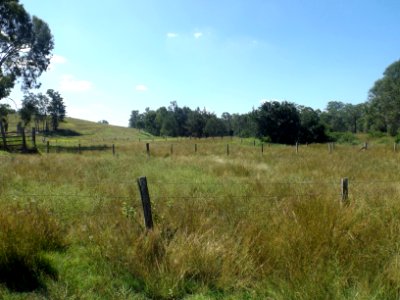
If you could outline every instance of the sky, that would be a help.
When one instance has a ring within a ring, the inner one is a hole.
[[[107,120],[110,124],[128,126],[131,110],[145,111],[146,106],[154,110],[162,106],[168,107],[171,101],[176,101],[179,106],[204,109],[220,116],[223,112],[246,113],[259,107],[263,101],[286,101],[323,110],[330,100],[356,104],[367,100],[369,90],[390,64],[400,59],[400,0],[102,0],[19,0],[28,12],[47,22],[54,37],[55,45],[50,69],[41,76],[42,89],[32,92],[44,92],[48,89],[59,91],[65,102],[68,116],[93,121]],[[17,86],[10,96],[19,108],[23,96]]]

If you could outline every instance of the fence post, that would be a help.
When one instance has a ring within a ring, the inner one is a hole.
[[[253,144],[254,148],[256,145],[256,141],[254,139]]]
[[[34,147],[36,148],[36,130],[33,126],[32,131],[32,142]]]
[[[146,152],[148,157],[150,157],[150,147],[149,143],[146,143]]]
[[[296,149],[296,155],[299,151],[299,144],[300,143],[296,142],[296,147],[295,145]]]
[[[173,155],[173,144],[171,144],[170,150],[170,154]]]
[[[48,141],[47,140],[46,149],[47,155],[50,151],[50,144],[49,146],[50,142]]]
[[[147,178],[145,177],[141,177],[137,180],[141,198],[143,209],[145,225],[146,229],[151,230],[153,227],[153,222],[152,218],[151,205],[149,193],[147,183]]]
[[[397,144],[395,141],[394,146],[393,150],[394,148],[394,152],[397,152]]]
[[[112,151],[114,157],[115,155],[115,144],[112,144]]]
[[[195,153],[197,153],[197,144],[193,145],[195,146]]]
[[[5,131],[3,125],[1,121],[0,122],[0,127],[2,139],[4,151],[5,150],[7,149],[7,144]]]
[[[226,149],[227,155],[228,157],[230,153],[229,148],[229,144],[227,144]]]
[[[343,204],[348,204],[348,178],[346,177],[341,179],[341,199]]]
[[[262,142],[261,147],[261,152],[263,155],[264,149],[264,144]]]
[[[22,128],[21,132],[22,134],[22,146],[23,150],[26,150],[27,149],[26,140],[25,132],[25,128]]]

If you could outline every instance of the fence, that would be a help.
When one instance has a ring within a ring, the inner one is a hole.
[[[26,135],[24,131],[19,131],[21,132],[2,132],[2,137],[0,143],[0,149],[7,151],[14,152],[21,151],[25,151],[28,149],[26,141]]]
[[[226,198],[231,198],[237,200],[247,200],[251,199],[262,200],[276,200],[288,198],[303,199],[314,197],[327,197],[330,199],[337,199],[337,203],[344,208],[348,207],[352,199],[356,196],[353,193],[353,198],[349,197],[350,193],[350,186],[348,178],[342,178],[339,182],[326,181],[325,184],[334,185],[334,191],[321,194],[316,194],[312,192],[313,191],[300,194],[296,193],[251,195],[223,195],[211,193],[209,194],[202,194],[198,196],[192,195],[170,195],[162,193],[159,195],[153,193],[151,198],[146,177],[137,178],[138,192],[140,196],[145,228],[149,230],[154,227],[151,204],[153,198],[153,203],[157,203],[157,207],[166,200],[176,200],[180,201],[202,199],[214,200]],[[86,195],[62,194],[51,194],[47,193],[31,194],[17,193],[11,195],[15,197],[38,198],[64,198],[68,199],[75,198],[83,198],[88,199],[98,197],[102,199],[123,200],[134,200],[134,208],[139,206],[138,197],[134,195],[93,195]],[[186,186],[193,182],[177,182],[151,181],[151,186],[159,188],[160,184],[166,186],[170,185],[181,186]],[[369,185],[374,184],[393,184],[400,185],[400,182],[390,181],[354,181],[354,186],[362,184]],[[321,184],[321,182],[270,182],[270,184],[307,184],[314,185]],[[103,180],[97,181],[84,182],[96,189],[96,185],[103,186],[106,184]],[[120,183],[132,185],[132,181],[120,181]],[[203,183],[197,183],[197,187]],[[221,185],[216,182],[215,185]]]

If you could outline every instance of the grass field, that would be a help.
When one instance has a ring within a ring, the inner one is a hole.
[[[266,145],[262,154],[260,143],[247,139],[156,139],[134,130],[69,119],[62,128],[79,134],[49,137],[52,143],[69,145],[112,143],[116,145],[116,156],[109,151],[28,155],[0,153],[0,299],[298,299],[398,299],[400,295],[400,152],[394,152],[391,139],[371,140],[367,151],[358,151],[366,136],[360,136],[360,145],[337,145],[331,154],[326,145],[301,145],[298,154],[292,146]],[[139,194],[136,181],[139,176],[146,176],[149,184],[155,226],[153,231],[145,231]],[[349,205],[341,205],[340,179],[349,177]],[[150,158],[146,153],[145,142],[150,143]]]

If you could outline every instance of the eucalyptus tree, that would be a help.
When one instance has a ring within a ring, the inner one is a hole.
[[[368,103],[369,107],[369,111],[374,124],[375,129],[379,129],[387,132],[392,135],[394,135],[400,130],[400,59],[387,67],[383,74],[383,77],[375,82],[373,87],[369,90],[369,99]]]
[[[38,77],[46,70],[50,62],[51,55],[54,45],[53,37],[47,23],[35,16],[31,17],[18,0],[0,0],[0,100],[8,96],[18,79],[21,79],[21,86],[23,90],[27,90],[39,87]]]
[[[63,101],[63,99],[59,93],[51,89],[48,89],[46,93],[50,100],[48,108],[48,111],[53,131],[57,131],[60,122],[64,121],[64,119],[66,115],[66,107]]]

